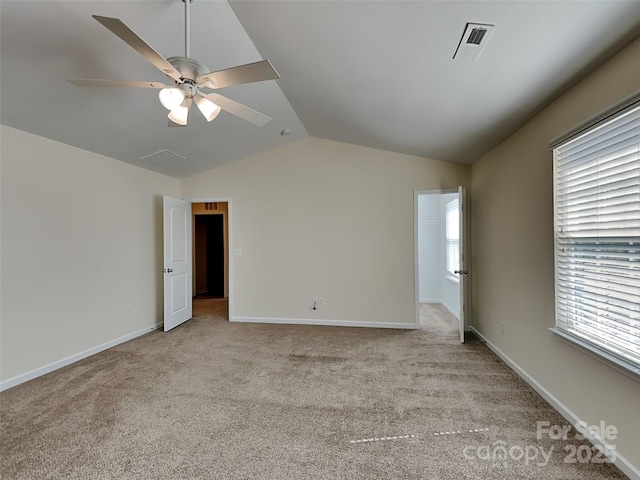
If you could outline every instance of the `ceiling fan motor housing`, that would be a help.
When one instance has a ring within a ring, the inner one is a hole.
[[[170,57],[166,60],[180,72],[183,79],[195,81],[199,76],[209,72],[209,69],[203,64],[191,58],[183,57]]]
[[[186,125],[189,106],[193,100],[207,120],[212,121],[221,109],[258,126],[264,126],[271,118],[230,99],[216,93],[205,94],[201,92],[200,87],[214,89],[236,85],[280,78],[271,64],[266,60],[212,72],[203,64],[191,58],[189,52],[189,17],[188,6],[192,0],[183,0],[185,4],[185,55],[165,58],[156,51],[119,19],[115,18],[93,15],[93,18],[147,59],[154,66],[172,80],[173,85],[168,86],[158,82],[119,81],[113,80],[68,80],[74,84],[80,86],[125,87],[153,88],[160,89],[159,98],[162,105],[170,111],[169,117],[171,121],[180,125]]]

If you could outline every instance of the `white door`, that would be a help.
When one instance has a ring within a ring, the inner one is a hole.
[[[192,316],[192,249],[191,202],[177,199],[164,195],[163,200],[164,265],[163,269],[164,285],[164,331],[167,331],[189,320]]]
[[[459,270],[455,272],[459,275],[460,312],[459,310],[459,330],[461,343],[464,343],[465,325],[465,320],[467,309],[466,293],[468,289],[467,281],[468,277],[468,269],[466,249],[466,238],[465,231],[467,215],[466,194],[466,189],[461,186],[458,189],[459,221]]]

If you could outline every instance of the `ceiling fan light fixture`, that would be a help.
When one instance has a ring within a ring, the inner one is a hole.
[[[168,110],[172,111],[178,107],[182,104],[185,98],[186,94],[181,88],[177,87],[167,87],[169,88],[164,88],[159,91],[159,99],[162,105]]]
[[[211,72],[203,63],[189,57],[189,32],[190,24],[189,5],[193,0],[181,0],[185,6],[185,56],[165,58],[161,55],[119,19],[115,18],[93,15],[93,18],[140,54],[157,69],[168,77],[172,82],[169,86],[156,82],[89,79],[68,81],[77,86],[118,87],[131,87],[159,89],[159,100],[163,106],[169,110],[170,126],[175,124],[186,125],[188,113],[192,101],[202,97],[197,103],[203,115],[210,123],[222,109],[257,126],[262,126],[269,122],[271,118],[226,97],[216,94],[203,95],[199,92],[199,88],[217,89],[237,85],[281,78],[268,60],[264,60]]]
[[[207,121],[210,122],[217,117],[222,108],[207,98],[198,96],[195,100],[197,106]]]
[[[183,126],[187,126],[188,111],[189,109],[187,105],[181,104],[176,107],[169,112],[168,116],[169,120],[179,125]]]

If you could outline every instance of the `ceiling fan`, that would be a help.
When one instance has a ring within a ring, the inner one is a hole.
[[[190,27],[190,4],[192,0],[179,0],[185,3],[185,56],[164,58],[119,19],[93,15],[96,20],[143,56],[171,80],[174,85],[168,85],[153,81],[131,81],[90,79],[66,80],[77,86],[102,87],[131,87],[160,89],[159,98],[163,106],[169,110],[169,126],[186,126],[189,109],[193,101],[209,123],[223,110],[261,127],[269,122],[271,118],[244,105],[216,93],[205,93],[203,89],[218,89],[231,86],[267,80],[280,79],[279,75],[269,61],[265,60],[212,72],[203,64],[190,57],[189,31]]]

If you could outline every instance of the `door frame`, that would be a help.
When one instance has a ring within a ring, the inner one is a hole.
[[[232,211],[232,199],[229,197],[197,197],[188,199],[192,204],[197,203],[205,203],[226,202],[228,207],[227,211],[228,245],[227,253],[228,269],[228,316],[231,320],[233,309],[232,305],[233,301],[233,260],[233,224],[232,220],[233,216]]]
[[[418,218],[419,196],[426,195],[459,194],[459,187],[448,189],[434,189],[414,190],[414,214],[413,219],[414,241],[414,320],[416,328],[420,328],[420,303],[419,280],[419,254],[418,231]],[[470,331],[471,319],[470,314],[471,310],[469,301],[471,297],[470,294],[470,286],[471,282],[467,281],[466,285],[464,302],[460,305],[461,312],[466,305],[465,314],[461,315],[464,320],[464,331]],[[461,214],[467,220],[464,226],[464,247],[466,264],[469,265],[470,239],[468,210],[466,217]],[[467,195],[465,208],[468,208],[468,195]]]

